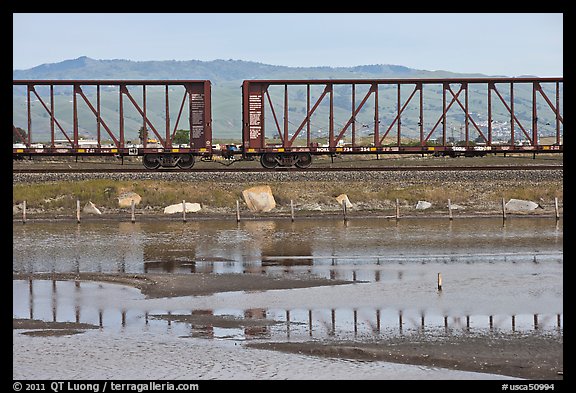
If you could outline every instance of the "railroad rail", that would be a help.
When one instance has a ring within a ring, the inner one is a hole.
[[[370,172],[419,171],[467,171],[524,170],[563,170],[563,165],[549,164],[551,165],[502,165],[480,166],[405,166],[383,167],[364,167],[348,168],[344,167],[328,168],[277,168],[273,171],[282,172],[350,172],[357,171]],[[33,168],[20,168],[12,170],[16,174],[37,173],[146,173],[150,172],[143,168]],[[204,172],[213,173],[249,173],[268,172],[271,170],[264,168],[240,168],[236,169],[228,168],[207,168],[197,169],[193,168],[191,169],[161,169],[156,172],[169,173]]]

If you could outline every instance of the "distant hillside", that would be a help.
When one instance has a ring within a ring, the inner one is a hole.
[[[94,79],[98,80],[115,79],[185,79],[212,80],[212,108],[214,137],[240,139],[241,121],[241,82],[246,79],[320,79],[343,78],[365,79],[388,78],[426,78],[487,77],[482,74],[464,74],[445,71],[430,71],[413,69],[399,65],[360,65],[352,67],[295,67],[277,66],[241,60],[187,61],[134,61],[117,59],[111,60],[97,60],[85,57],[49,64],[45,64],[26,70],[13,70],[13,79]],[[25,88],[13,88],[14,125],[26,128]],[[59,91],[55,101],[62,114],[61,125],[66,129],[72,129],[70,97],[71,91]],[[150,93],[147,106],[149,116],[162,124],[164,107],[161,93]],[[41,110],[33,112],[33,127],[35,139],[40,138],[43,130],[47,134],[47,113]],[[142,123],[141,116],[127,108],[125,113],[126,117],[126,129],[129,137],[134,137]],[[531,112],[525,101],[529,97],[530,91],[515,93],[518,116],[529,116]],[[117,111],[117,93],[110,92],[111,99],[103,96],[102,103],[103,113],[109,113],[112,117]],[[91,114],[86,114],[86,119],[79,119],[80,128],[85,136],[94,137],[92,124],[95,120]],[[290,98],[290,111],[303,112],[305,107],[305,98],[301,93]],[[380,105],[390,105],[390,113],[395,109],[395,97],[391,89],[389,94],[383,94],[380,100]],[[441,111],[441,94],[437,94],[437,98],[427,100],[428,106],[424,111]],[[335,100],[336,111],[349,114],[350,104],[345,100]],[[402,124],[408,126],[417,124],[417,119],[411,119],[408,110]],[[455,112],[453,119],[456,123],[462,120],[462,112]],[[280,104],[282,100],[280,95],[273,97],[275,103]],[[485,105],[484,100],[480,100],[476,105]],[[425,118],[432,118],[437,115],[427,116],[425,112]],[[364,119],[368,124],[371,119]],[[171,108],[177,107],[176,102]]]

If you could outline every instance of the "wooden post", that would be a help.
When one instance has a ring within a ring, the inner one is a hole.
[[[290,201],[291,211],[291,221],[294,222],[294,209],[293,200]]]
[[[437,286],[439,291],[442,291],[442,278],[441,273],[438,273],[437,276]]]
[[[506,220],[506,214],[505,201],[503,197],[502,200],[502,214],[503,220]]]
[[[236,200],[236,221],[239,222],[240,222],[240,213],[239,202],[240,201]]]
[[[449,216],[449,220],[453,220],[452,210],[451,205],[451,201],[452,200],[448,199],[448,204]]]
[[[134,223],[135,223],[135,202],[133,198],[131,201],[131,222]]]
[[[23,214],[22,219],[23,224],[27,223],[26,222],[26,200],[24,200],[23,203]]]
[[[344,222],[348,221],[347,220],[347,212],[346,201],[344,198],[342,201],[342,207]]]
[[[558,203],[558,199],[559,198],[555,197],[555,216],[556,220],[559,220],[559,212]]]
[[[399,220],[400,216],[399,201],[398,197],[396,200],[396,220]]]
[[[186,204],[184,199],[182,202],[183,213],[182,211],[183,215],[183,222],[186,222]]]
[[[77,207],[76,211],[77,223],[80,223],[81,219],[80,221],[80,201],[81,200],[77,199]]]

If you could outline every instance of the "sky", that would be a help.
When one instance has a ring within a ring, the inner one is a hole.
[[[438,70],[508,76],[533,75],[543,77],[563,77],[563,13],[286,13],[117,13],[14,13],[13,18],[13,69],[28,69],[39,65],[87,56],[94,59],[124,59],[137,61],[158,60],[198,60],[233,59],[296,67],[327,66],[333,67],[375,64],[394,64],[422,70]]]

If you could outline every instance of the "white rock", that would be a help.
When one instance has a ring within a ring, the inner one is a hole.
[[[182,213],[183,211],[183,205],[184,204],[180,203],[179,204],[175,204],[165,207],[164,212],[164,214],[169,214]],[[185,204],[185,208],[187,213],[190,212],[192,213],[197,212],[201,210],[201,205],[198,203],[192,203],[186,202]]]
[[[135,205],[138,205],[141,201],[141,196],[134,192],[124,192],[117,197],[119,207],[123,208],[127,207],[131,207],[132,200],[134,200]]]
[[[505,206],[506,210],[511,211],[530,211],[534,210],[540,206],[536,203],[531,201],[515,199],[510,199],[506,204]]]
[[[346,208],[352,208],[353,206],[348,197],[346,194],[341,194],[337,196],[336,199],[339,205],[342,206],[342,202],[345,201]]]
[[[271,188],[267,184],[262,186],[258,186],[247,189],[242,192],[243,196],[248,208],[253,212],[268,212],[275,208],[276,204]]]
[[[415,207],[416,209],[421,210],[427,209],[431,207],[432,205],[432,203],[425,201],[418,201]]]
[[[450,206],[452,210],[460,210],[464,209],[464,207],[460,205],[452,203],[451,204]],[[448,206],[449,205],[445,206],[448,207]]]
[[[84,206],[83,211],[83,213],[89,214],[93,214],[100,215],[102,214],[100,210],[90,201],[88,201],[88,203]]]

